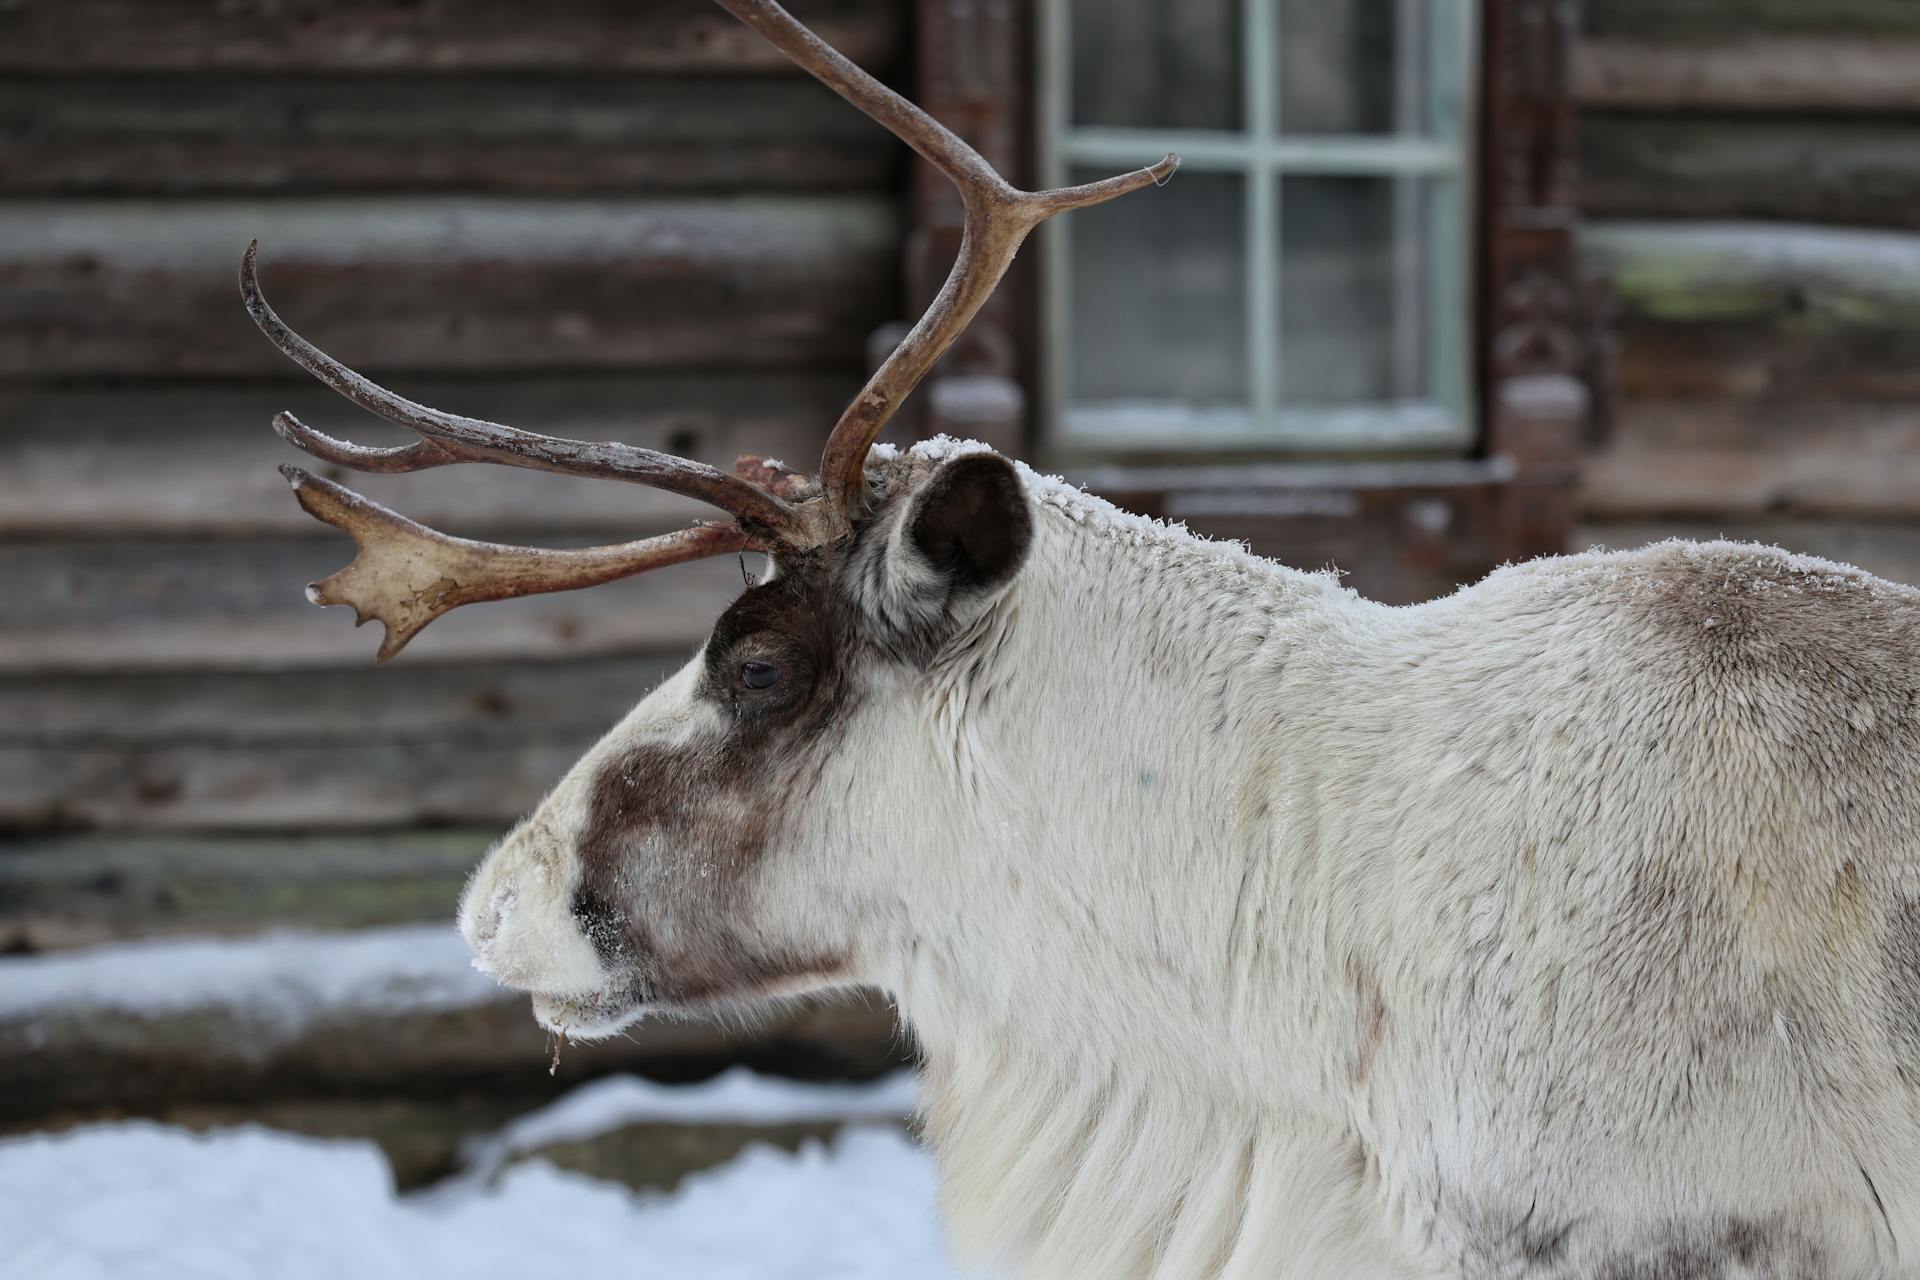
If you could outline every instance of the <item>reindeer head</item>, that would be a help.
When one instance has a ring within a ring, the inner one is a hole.
[[[387,661],[436,616],[462,604],[585,587],[696,558],[749,550],[767,552],[776,570],[724,612],[697,658],[642,702],[568,774],[538,810],[491,853],[467,888],[460,924],[482,967],[532,994],[542,1023],[580,1035],[613,1030],[645,1006],[695,1007],[859,979],[854,923],[864,904],[809,867],[863,847],[860,815],[886,803],[871,765],[911,706],[919,677],[976,629],[1020,569],[1032,534],[1028,497],[1009,463],[986,452],[870,464],[871,447],[899,406],[985,302],[1030,230],[1049,217],[1165,181],[1178,158],[1102,182],[1036,193],[1013,188],[962,140],[829,48],[771,0],[717,0],[793,60],[913,147],[958,186],[967,215],[957,262],[933,304],[839,418],[813,476],[747,457],[731,472],[629,445],[561,439],[430,409],[377,386],[298,337],[264,301],[249,246],[240,279],[249,313],[275,346],[350,401],[419,435],[413,445],[373,449],[330,438],[283,412],[273,426],[287,442],[335,466],[385,473],[480,461],[645,483],[709,503],[732,518],[626,544],[570,550],[511,547],[444,536],[299,468],[282,468],[305,510],[356,539],[355,562],[308,589],[315,604],[344,604],[386,628],[378,659]]]

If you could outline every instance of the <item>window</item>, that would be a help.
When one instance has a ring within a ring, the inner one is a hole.
[[[1164,189],[1075,214],[1051,225],[1048,247],[1047,393],[1054,444],[1067,451],[1218,449],[1354,450],[1459,446],[1471,441],[1470,152],[1476,0],[1045,0],[1042,160],[1049,184],[1085,181],[1179,152],[1183,168]]]

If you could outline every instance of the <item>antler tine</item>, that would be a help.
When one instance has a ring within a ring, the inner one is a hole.
[[[960,192],[966,213],[961,245],[954,266],[932,305],[842,414],[823,452],[820,477],[833,520],[843,533],[864,502],[863,469],[871,447],[904,400],[985,303],[1031,229],[1055,214],[1097,204],[1146,186],[1163,184],[1178,166],[1178,157],[1171,154],[1153,166],[1091,184],[1039,192],[1024,192],[1010,185],[977,151],[914,104],[888,88],[826,44],[772,0],[716,0],[796,63],[900,138],[948,177]]]
[[[256,273],[257,239],[244,252],[240,278],[242,296],[255,323],[275,346],[326,385],[359,406],[422,437],[417,444],[393,448],[369,448],[334,439],[308,427],[288,413],[275,418],[274,427],[286,441],[325,461],[368,472],[406,472],[465,462],[487,462],[572,475],[593,476],[644,484],[702,501],[732,514],[749,531],[773,539],[795,530],[799,520],[792,505],[744,479],[697,462],[618,442],[589,442],[550,436],[433,409],[390,392],[329,356],[289,328],[266,302]]]
[[[355,559],[345,568],[307,587],[308,598],[315,604],[352,606],[359,624],[377,618],[386,631],[376,659],[383,663],[395,656],[424,627],[445,612],[465,604],[590,587],[689,560],[764,547],[736,524],[701,524],[666,534],[618,545],[559,550],[479,542],[450,536],[408,519],[351,490],[292,466],[280,467],[307,513],[350,534],[358,547]]]

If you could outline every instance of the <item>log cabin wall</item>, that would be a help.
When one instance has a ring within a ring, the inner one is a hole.
[[[531,9],[508,0],[304,0],[209,5],[198,0],[21,0],[0,7],[0,952],[41,952],[152,935],[448,922],[462,878],[497,831],[528,809],[584,748],[691,650],[741,581],[730,560],[683,566],[591,592],[512,602],[443,620],[384,671],[347,610],[314,610],[301,588],[351,559],[351,543],[300,512],[273,465],[298,459],[267,426],[278,409],[368,444],[403,438],[312,382],[252,329],[236,292],[240,252],[258,236],[263,283],[284,315],[326,351],[426,403],[564,435],[619,439],[727,464],[740,452],[809,458],[863,375],[868,334],[897,314],[905,150],[707,0],[583,0]],[[0,1029],[0,1123],[61,1107],[157,1105],[203,1092],[411,1088],[544,1063],[541,1039],[519,1001],[482,1013],[333,1030],[328,1043],[219,1065],[220,1022],[160,1026],[104,1044],[91,1027]],[[466,536],[559,544],[627,539],[685,522],[702,509],[635,486],[465,466],[415,476],[342,478],[411,516]],[[794,12],[862,64],[893,75],[906,60],[907,26],[894,0],[794,0]],[[586,1071],[649,1054],[726,1055],[728,1046],[676,1033],[574,1059]],[[779,1027],[763,1042],[867,1044],[831,1011]]]
[[[1853,562],[1901,581],[1920,582],[1920,118],[1920,7],[1909,0],[1587,0],[1574,80],[1580,107],[1580,176],[1587,261],[1612,279],[1618,338],[1611,431],[1587,460],[1577,541],[1628,547],[1664,535],[1754,538]]]

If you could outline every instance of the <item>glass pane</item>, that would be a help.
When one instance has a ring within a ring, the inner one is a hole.
[[[1086,125],[1231,130],[1242,130],[1239,0],[1071,0],[1071,122]]]
[[[1428,11],[1431,0],[1279,0],[1277,35],[1280,56],[1277,128],[1285,134],[1385,133],[1418,134],[1426,131]]]
[[[1184,173],[1166,187],[1076,212],[1070,219],[1069,369],[1067,396],[1077,402],[1129,400],[1194,404],[1245,403],[1247,397],[1245,320],[1246,292],[1243,179],[1236,175]],[[1071,182],[1091,181],[1106,171],[1074,172]]]
[[[1428,180],[1410,177],[1295,176],[1280,180],[1281,347],[1280,392],[1288,404],[1379,402],[1420,397],[1430,393],[1427,322],[1430,281],[1427,226],[1434,193]]]

